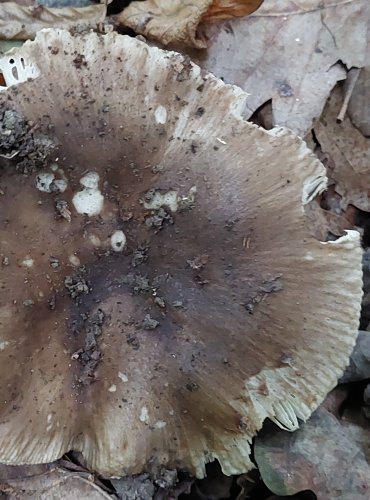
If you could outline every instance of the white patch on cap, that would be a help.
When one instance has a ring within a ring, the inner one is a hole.
[[[23,261],[22,260],[21,265],[24,267],[31,268],[33,266],[34,262],[34,260],[30,257],[32,256],[27,255]]]
[[[173,190],[163,193],[156,191],[148,202],[144,200],[143,205],[148,210],[157,210],[163,206],[167,206],[172,212],[176,212],[180,205],[180,208],[185,206],[188,204],[194,203],[195,197],[197,190],[196,186],[194,186],[189,189],[188,195],[184,196],[179,196],[177,191]]]
[[[100,247],[101,245],[101,241],[99,237],[93,234],[90,234],[89,237],[90,242],[96,247]]]
[[[141,410],[139,418],[140,421],[144,423],[149,423],[149,418],[148,409],[146,407],[142,407]]]
[[[53,416],[52,414],[48,414],[47,419],[47,423],[46,430],[49,431],[51,430],[53,426],[52,421]]]
[[[144,207],[149,210],[157,210],[163,206],[167,206],[172,212],[176,212],[178,207],[178,192],[171,190],[163,194],[157,190],[152,197],[150,201],[144,201]]]
[[[75,255],[73,255],[73,254],[69,256],[69,262],[75,267],[79,267],[81,263],[79,258]]]
[[[9,344],[9,342],[8,341],[0,340],[0,351],[3,351]]]
[[[167,423],[168,422],[162,421],[157,421],[154,423],[154,427],[158,429],[162,429],[162,428],[166,427]]]
[[[51,191],[50,187],[55,177],[53,173],[41,173],[36,176],[36,187],[39,191],[44,192],[50,193]]]
[[[167,120],[167,111],[165,107],[161,105],[159,105],[156,109],[154,115],[155,115],[155,119],[158,124],[165,124]]]
[[[120,372],[118,372],[118,376],[121,380],[121,381],[126,383],[127,381],[128,383],[128,378],[124,373]]]
[[[96,172],[88,172],[87,174],[80,179],[80,184],[86,188],[93,189],[98,189],[98,186],[100,178],[99,174]]]
[[[121,252],[124,248],[126,244],[126,237],[122,230],[116,230],[112,235],[110,239],[112,249],[116,252]]]
[[[100,177],[98,173],[94,172],[88,172],[85,176],[81,178],[80,183],[84,188],[83,190],[77,193],[73,197],[72,202],[76,210],[80,214],[84,214],[89,216],[93,216],[98,215],[101,211],[103,207],[104,202],[104,198],[100,191],[98,186]]]
[[[37,175],[35,181],[36,187],[39,191],[43,192],[50,193],[54,191],[63,192],[67,189],[68,184],[65,179],[55,179],[55,175],[52,173],[45,172]],[[52,187],[53,184],[53,189]]]
[[[324,167],[320,173],[315,175],[308,176],[305,180],[303,185],[302,194],[302,204],[305,205],[315,198],[316,196],[320,194],[326,189],[328,180],[325,174]]]
[[[108,389],[108,391],[114,393],[112,392],[116,392],[117,388],[115,384],[112,384]]]
[[[62,193],[63,192],[67,189],[68,184],[66,180],[62,179],[56,179],[58,180],[54,180],[54,185],[58,191]]]

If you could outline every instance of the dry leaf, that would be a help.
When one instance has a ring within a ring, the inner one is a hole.
[[[177,43],[200,49],[206,48],[207,44],[205,39],[197,31],[199,23],[208,23],[247,15],[256,10],[264,0],[146,0],[146,1],[133,1],[118,17],[120,24],[131,28],[136,32],[164,45]]]
[[[363,259],[363,287],[364,293],[362,303],[361,326],[364,330],[369,331],[370,329],[370,248],[366,248],[364,252]],[[365,359],[363,359],[361,365],[360,369],[361,370],[357,369],[357,374],[362,372],[364,374],[368,373],[369,375],[365,378],[370,378],[370,343],[367,351],[365,346],[361,346],[361,348],[364,353]],[[366,367],[366,361],[367,357],[369,365],[368,370]],[[359,364],[357,357],[356,364]]]
[[[25,40],[34,38],[37,31],[46,28],[74,29],[78,31],[97,27],[98,23],[103,22],[106,16],[106,5],[102,4],[92,5],[88,7],[78,8],[69,7],[63,8],[49,8],[41,6],[32,7],[23,6],[13,2],[0,3],[0,39],[8,39]]]
[[[348,67],[354,66],[361,67],[370,64],[370,46],[368,25],[370,13],[370,2],[366,0],[303,0],[265,0],[258,11],[244,18],[231,20],[216,26],[209,24],[201,35],[209,40],[208,52],[204,53],[193,51],[189,53],[199,64],[227,82],[238,85],[250,94],[246,104],[245,115],[248,119],[263,104],[272,99],[273,124],[287,126],[303,137],[311,127],[313,119],[320,116],[328,95],[337,81],[345,78],[346,73],[340,60]]]
[[[107,493],[93,482],[93,476],[86,473],[82,473],[70,472],[58,467],[52,467],[48,465],[32,466],[8,466],[2,465],[0,471],[1,474],[0,495],[4,493],[9,500],[19,500],[23,499],[34,500],[64,500],[67,498],[73,498],[81,500],[112,500],[115,498]]]
[[[148,0],[144,1],[134,1],[117,17],[121,25],[128,26],[136,32],[165,45],[172,43],[179,43],[192,46],[198,48],[206,48],[206,42],[197,36],[197,28],[203,16],[214,0]]]
[[[340,383],[354,382],[355,381],[364,380],[370,377],[370,332],[366,331],[359,331],[359,334],[357,338],[356,344],[350,358],[350,363],[340,380]]]
[[[201,21],[206,23],[215,22],[223,20],[231,19],[235,17],[242,17],[250,14],[256,10],[261,4],[263,0],[214,0],[212,4],[202,18]]]
[[[341,197],[336,193],[333,186],[329,186],[327,190],[313,200],[305,207],[305,211],[309,227],[314,236],[321,241],[328,241],[332,235],[339,237],[343,235],[346,230],[354,229],[357,215],[357,211],[354,206],[349,206],[345,211],[340,207]]]
[[[338,87],[333,91],[320,120],[315,126],[314,130],[322,150],[330,159],[330,165],[328,171],[329,177],[335,182],[335,190],[341,197],[341,208],[345,209],[350,204],[354,205],[361,210],[370,211],[370,165],[369,161],[370,155],[370,139],[365,138],[359,130],[353,126],[347,115],[341,123],[337,123],[337,116],[342,105],[343,97],[341,89]]]
[[[255,456],[261,476],[268,488],[278,495],[291,495],[304,490],[312,490],[316,495],[318,500],[334,499],[339,500],[368,500],[370,496],[370,467],[366,460],[366,456],[360,447],[353,439],[352,433],[324,408],[320,408],[296,433],[290,434],[280,430],[257,438],[255,444]]]

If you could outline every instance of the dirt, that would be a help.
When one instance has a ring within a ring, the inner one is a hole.
[[[81,365],[82,369],[80,375],[76,377],[76,383],[86,386],[95,381],[95,375],[97,367],[103,357],[99,347],[98,338],[102,335],[103,331],[102,327],[105,321],[106,317],[104,313],[100,308],[97,312],[90,316],[86,314],[84,316],[85,322],[84,326],[85,336],[84,346],[73,354],[71,358],[78,361]]]
[[[187,263],[190,268],[197,271],[201,270],[207,263],[209,259],[209,255],[205,254],[201,254],[203,255],[197,256],[193,259],[191,259],[187,260]]]
[[[45,167],[50,163],[50,157],[56,146],[56,142],[49,135],[44,133],[36,126],[27,122],[18,112],[11,110],[5,110],[0,116],[0,166],[2,160],[13,162],[17,170],[24,174],[28,174]]]
[[[66,220],[71,223],[71,213],[68,202],[63,200],[57,200],[55,204],[55,209],[57,216]]]
[[[148,253],[149,247],[144,245],[145,246],[138,246],[133,252],[132,259],[131,263],[132,267],[137,267],[147,261],[148,257]]]
[[[264,293],[275,293],[283,289],[283,286],[282,281],[280,276],[275,276],[269,278],[265,280],[262,286],[261,288],[260,286],[260,291]]]
[[[179,72],[176,77],[177,82],[182,82],[188,80],[190,77],[191,72],[192,68],[192,64],[190,58],[191,57],[185,56],[182,63],[182,68]]]
[[[160,308],[164,309],[166,306],[166,304],[163,298],[157,296],[156,298],[155,296],[154,303],[157,304]]]
[[[145,330],[154,330],[158,327],[160,323],[156,320],[149,315],[151,314],[146,314],[148,315],[145,315],[144,319],[141,325],[141,327]]]
[[[87,66],[87,63],[84,55],[82,54],[77,54],[74,60],[73,61],[74,66],[78,69],[80,69],[84,66]]]
[[[152,214],[145,219],[145,223],[148,227],[156,229],[162,229],[165,223],[172,224],[174,223],[173,217],[171,216],[169,212],[162,208],[161,208],[156,211],[153,211]]]
[[[84,271],[80,268],[78,276],[66,276],[64,280],[64,285],[67,290],[70,297],[72,298],[76,305],[80,305],[82,296],[91,293],[91,287],[83,276]]]
[[[153,482],[148,474],[142,474],[142,475],[117,479],[113,479],[112,483],[118,495],[121,500],[137,500],[152,499],[154,495],[155,489]]]

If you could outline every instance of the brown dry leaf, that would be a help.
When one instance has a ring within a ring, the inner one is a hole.
[[[46,465],[34,466],[9,466],[1,465],[0,472],[1,479],[0,486],[0,494],[6,495],[6,499],[13,500],[27,499],[32,500],[63,500],[67,498],[75,498],[81,500],[110,500],[117,498],[107,493],[93,482],[93,476],[86,473],[81,473],[71,472],[58,467]]]
[[[200,49],[207,48],[207,42],[197,31],[200,23],[210,23],[231,18],[245,16],[256,10],[264,0],[147,0],[143,1],[133,1],[118,17],[119,23],[132,29],[136,32],[164,45],[173,44],[180,44]]]
[[[337,123],[337,118],[343,99],[341,88],[337,87],[332,93],[320,120],[315,126],[314,130],[322,150],[330,159],[328,174],[335,184],[335,190],[341,197],[340,205],[344,211],[350,203],[361,210],[370,211],[370,165],[369,161],[370,155],[370,139],[365,138],[359,130],[353,126],[347,115],[341,123]]]
[[[12,2],[0,3],[0,39],[11,40],[9,39],[24,40],[31,39],[35,37],[37,31],[46,28],[57,28],[70,30],[73,29],[77,31],[95,28],[99,23],[103,22],[106,16],[106,5],[102,4],[92,5],[88,7],[78,8],[69,7],[61,8],[49,8],[41,6],[25,6]]]
[[[206,23],[217,22],[223,20],[231,19],[235,17],[242,17],[250,14],[256,10],[261,4],[263,0],[214,0],[212,4],[202,18],[201,21]]]
[[[292,495],[303,490],[311,490],[315,493],[318,500],[334,499],[339,500],[368,500],[370,496],[370,468],[363,451],[353,438],[352,433],[324,408],[319,408],[307,423],[303,424],[300,430],[293,434],[282,431],[272,432],[256,439],[255,448],[255,456],[261,476],[268,488],[278,495]]]
[[[118,17],[119,23],[132,29],[136,32],[156,41],[164,45],[171,43],[178,43],[198,48],[206,48],[206,42],[197,36],[197,28],[203,16],[214,0],[147,0],[145,1],[133,1]]]
[[[348,67],[362,67],[370,64],[370,45],[368,25],[370,14],[370,2],[365,0],[266,0],[256,12],[247,17],[231,20],[216,26],[210,25],[205,27],[201,37],[208,39],[209,50],[205,53],[193,51],[189,53],[201,66],[222,78],[228,83],[237,84],[250,94],[246,104],[245,115],[247,119],[263,104],[272,99],[273,124],[287,126],[303,137],[311,127],[313,119],[320,116],[328,95],[337,81],[345,78],[346,73],[340,61]]]

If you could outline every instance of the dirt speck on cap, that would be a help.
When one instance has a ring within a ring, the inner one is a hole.
[[[28,174],[45,167],[50,163],[50,157],[56,147],[56,143],[49,135],[42,132],[39,127],[29,123],[16,111],[7,109],[0,114],[0,163],[3,159],[13,162],[17,170],[24,174]]]
[[[141,325],[143,329],[148,330],[154,330],[158,327],[160,323],[156,320],[149,315],[151,314],[146,314],[148,315],[145,315],[144,319]]]
[[[160,208],[151,215],[146,218],[145,220],[145,224],[149,227],[155,229],[162,229],[163,225],[166,223],[172,224],[174,223],[173,218],[165,209],[161,208]]]
[[[66,276],[64,280],[64,284],[70,296],[78,306],[81,301],[81,296],[86,295],[84,294],[89,294],[91,290],[89,285],[85,278],[82,275],[84,271],[80,269],[79,275],[75,276]]]

